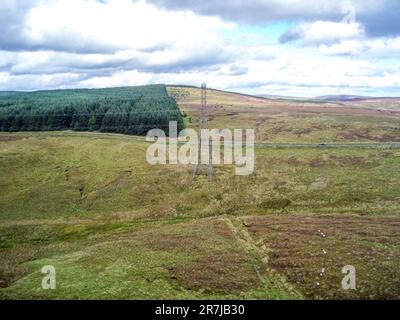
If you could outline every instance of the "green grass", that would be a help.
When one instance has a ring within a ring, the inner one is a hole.
[[[59,219],[127,218],[162,218],[214,216],[221,214],[241,215],[250,213],[261,214],[275,212],[279,203],[286,203],[282,208],[287,213],[346,213],[392,215],[398,213],[400,188],[400,151],[392,150],[366,149],[283,149],[257,148],[254,174],[248,177],[235,176],[233,166],[219,166],[215,168],[215,181],[210,185],[203,176],[193,182],[191,175],[192,166],[150,166],[145,159],[145,152],[148,145],[144,140],[118,135],[100,135],[93,133],[59,133],[50,135],[35,133],[28,136],[23,134],[12,135],[22,139],[15,141],[1,142],[0,161],[1,184],[0,221]]]
[[[124,226],[83,224],[75,225],[47,225],[45,231],[41,225],[29,225],[35,236],[30,235],[23,231],[27,226],[14,226],[12,231],[8,228],[1,228],[2,235],[7,231],[19,246],[1,251],[3,261],[17,262],[22,266],[19,271],[9,264],[10,273],[3,272],[2,277],[12,284],[0,292],[2,298],[33,299],[166,299],[170,298],[185,299],[213,298],[217,299],[248,298],[281,299],[299,297],[299,294],[285,285],[280,284],[280,279],[264,270],[262,274],[263,283],[258,277],[252,266],[263,264],[259,259],[238,248],[236,242],[221,232],[230,232],[223,221],[213,219],[204,221],[192,222],[128,224]],[[46,265],[54,265],[57,273],[57,289],[45,291],[41,287],[41,268]],[[206,266],[211,259],[223,266],[218,275],[211,273],[205,274]],[[37,236],[50,235],[51,241],[37,242]],[[266,282],[276,284],[272,290],[266,287]],[[22,246],[30,249],[25,252],[21,251]],[[15,257],[19,257],[20,261],[15,261]]]
[[[268,243],[263,247],[264,238],[255,237],[240,227],[240,219],[247,217],[292,216],[312,216],[323,214],[342,216],[356,215],[375,216],[398,216],[400,205],[400,152],[395,150],[361,149],[277,149],[257,148],[255,173],[248,177],[234,176],[233,166],[215,167],[215,180],[210,184],[204,175],[192,181],[192,166],[149,166],[145,158],[145,151],[148,145],[143,139],[113,134],[61,132],[0,134],[0,288],[0,298],[45,299],[92,299],[96,298],[129,299],[157,299],[172,298],[187,299],[230,298],[279,299],[308,297],[302,287],[289,281],[285,274],[264,263],[269,254]],[[50,264],[57,268],[57,291],[41,290],[41,267]],[[386,250],[385,242],[378,242],[373,246],[378,253]],[[376,254],[370,251],[363,259],[369,259]]]
[[[379,149],[257,148],[254,174],[247,177],[234,176],[234,166],[217,166],[211,184],[204,175],[192,180],[193,166],[149,166],[146,161],[145,152],[149,144],[142,138],[124,135],[77,132],[0,133],[0,299],[252,299],[399,298],[399,273],[400,151]],[[400,139],[398,114],[378,111],[380,103],[394,111],[398,110],[397,102],[373,101],[355,106],[324,103],[273,101],[212,90],[208,94],[210,128],[255,128],[257,141],[285,143],[356,142],[394,142]],[[199,89],[169,87],[169,93],[175,96],[181,108],[187,115],[184,119],[186,127],[197,127]],[[341,268],[345,264],[355,264],[359,274],[359,290],[349,293],[340,290]],[[41,268],[46,265],[55,265],[57,274],[57,290],[43,290]],[[316,230],[323,230],[328,235],[326,240],[320,239]],[[326,278],[318,275],[322,266],[327,268]],[[316,254],[327,248],[327,257]]]

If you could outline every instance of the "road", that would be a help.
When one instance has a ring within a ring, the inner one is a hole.
[[[315,144],[299,144],[279,143],[281,144],[273,143],[256,143],[254,146],[264,148],[362,148],[385,149],[400,149],[400,143],[350,143],[346,144],[340,143]]]

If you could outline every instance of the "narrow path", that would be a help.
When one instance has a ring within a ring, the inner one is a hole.
[[[225,217],[221,218],[232,232],[241,247],[253,260],[253,267],[259,278],[261,284],[267,288],[270,287],[271,281],[274,281],[274,286],[278,285],[280,287],[284,288],[294,296],[299,299],[304,299],[303,295],[299,292],[290,284],[286,280],[283,276],[268,268],[268,248],[264,245],[259,246],[254,240],[246,229],[245,224],[245,217],[239,218],[231,218]],[[260,274],[265,271],[265,275]]]

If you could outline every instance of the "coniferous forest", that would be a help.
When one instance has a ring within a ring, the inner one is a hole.
[[[95,131],[130,134],[135,135],[144,135],[153,128],[158,128],[168,132],[169,121],[178,121],[178,130],[182,130],[184,125],[181,113],[174,99],[168,96],[165,85],[147,85],[149,86],[128,87],[101,89],[82,89],[27,92],[0,92],[0,131],[53,131],[58,130]]]

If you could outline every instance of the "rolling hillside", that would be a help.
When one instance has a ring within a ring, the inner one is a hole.
[[[216,165],[212,183],[204,175],[192,180],[193,166],[153,165],[147,163],[145,153],[149,145],[143,138],[124,134],[59,130],[38,132],[0,132],[0,299],[289,299],[400,298],[400,258],[400,153],[398,149],[368,148],[267,148],[256,146],[254,175],[236,177],[232,166]],[[210,108],[210,128],[256,128],[259,141],[292,143],[331,142],[351,143],[357,142],[399,141],[399,111],[395,103],[391,110],[379,111],[379,106],[358,102],[357,106],[329,103],[276,101],[210,89],[208,97]],[[190,87],[167,87],[169,94],[177,100],[187,126],[196,128],[200,90]],[[349,264],[357,268],[357,291],[341,291],[342,267]],[[41,290],[41,267],[52,264],[57,270],[57,290]]]
[[[251,298],[255,299],[399,297],[398,284],[400,265],[399,236],[400,153],[396,150],[360,149],[256,149],[256,165],[254,174],[249,177],[238,177],[231,166],[215,167],[214,181],[210,184],[204,175],[192,181],[193,166],[150,166],[145,159],[147,144],[144,140],[130,136],[104,133],[42,132],[38,133],[0,133],[0,280],[0,298],[56,298],[60,299],[111,298],[133,299],[162,298]],[[358,282],[363,291],[347,292],[339,290],[338,284],[342,276],[340,265],[354,263],[360,272]],[[40,267],[48,264],[56,266],[58,290],[42,291]],[[376,268],[383,256],[385,260],[385,269]],[[318,229],[329,235],[326,239],[318,235]],[[327,270],[324,279],[319,276],[322,267]],[[328,256],[321,255],[322,249],[328,250]]]
[[[282,143],[347,143],[400,142],[400,99],[377,99],[342,103],[326,101],[308,100],[300,100],[296,101],[280,99],[276,100],[215,90],[208,90],[208,100],[209,128],[255,128],[257,142]],[[177,101],[179,106],[189,117],[188,126],[197,127],[199,109],[200,89],[192,87],[169,86],[168,91]]]

